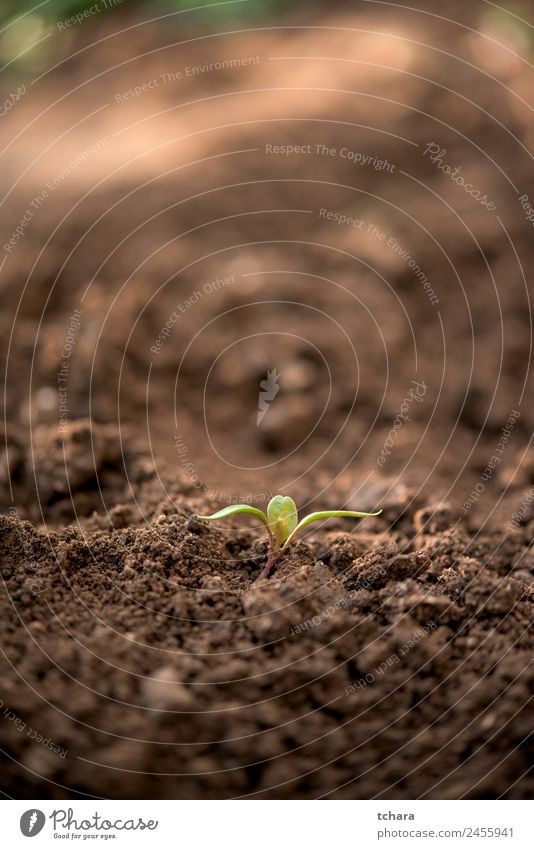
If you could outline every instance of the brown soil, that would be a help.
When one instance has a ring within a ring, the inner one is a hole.
[[[46,180],[101,136],[109,142],[55,189],[2,266],[1,363],[5,376],[6,432],[0,455],[0,548],[2,577],[0,683],[1,789],[7,796],[151,798],[532,798],[532,661],[534,474],[530,304],[525,277],[534,258],[532,231],[516,194],[534,196],[532,165],[525,148],[534,138],[532,70],[467,27],[490,32],[483,4],[449,4],[450,23],[401,8],[387,12],[372,4],[307,21],[296,12],[284,29],[268,29],[214,38],[172,47],[192,34],[144,27],[92,48],[45,77],[5,119],[9,138],[24,135],[5,155],[4,177],[33,166],[4,202],[3,245]],[[384,510],[380,518],[313,525],[267,579],[259,579],[266,548],[261,532],[248,518],[205,526],[193,516],[245,498],[261,505],[278,491],[293,495],[300,507]],[[113,94],[172,70],[229,56],[260,56],[262,64],[197,76],[117,104]],[[267,155],[266,143],[347,148],[395,165],[391,172],[326,154]],[[434,139],[447,151],[445,159],[497,204],[498,216],[472,199],[421,152]],[[276,368],[281,387],[259,427],[256,421],[261,380]],[[59,429],[58,373],[66,374],[68,413]],[[360,230],[319,215],[323,208],[364,221]],[[440,301],[436,307],[407,261],[414,258]],[[63,94],[69,97],[32,127],[27,122]],[[37,152],[72,126],[58,148],[39,160]],[[81,127],[76,123],[105,102],[109,107]],[[392,236],[409,252],[408,260],[386,245]],[[406,402],[409,416],[385,445]],[[463,62],[443,52],[443,44],[455,44]],[[68,95],[79,84],[85,96]]]

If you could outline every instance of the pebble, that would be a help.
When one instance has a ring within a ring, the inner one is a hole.
[[[300,392],[311,388],[317,383],[317,372],[314,364],[306,360],[294,360],[281,368],[280,373],[280,383],[282,391],[290,393],[295,392]]]
[[[160,668],[154,673],[154,677],[144,681],[142,685],[142,692],[146,706],[157,710],[188,710],[192,705],[194,701],[189,688],[179,681],[180,671],[174,667],[169,665]]]
[[[312,430],[317,420],[317,416],[313,399],[305,396],[290,396],[275,399],[265,415],[259,428],[260,437],[268,450],[292,449],[297,448],[299,444]]]
[[[447,530],[455,524],[455,518],[454,513],[449,503],[444,502],[425,506],[417,511],[414,516],[414,525],[417,533],[435,534]]]

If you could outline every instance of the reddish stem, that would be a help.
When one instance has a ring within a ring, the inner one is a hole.
[[[273,537],[271,533],[269,533],[268,538],[268,555],[266,563],[259,577],[262,578],[267,577],[270,573],[276,562],[278,554],[274,550]]]

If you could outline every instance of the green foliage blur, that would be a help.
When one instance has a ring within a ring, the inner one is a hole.
[[[297,5],[299,0],[230,0],[162,0],[107,0],[33,0],[0,0],[0,26],[5,26],[24,16],[34,15],[40,17],[47,24],[67,19],[92,7],[98,6],[98,14],[118,14],[127,9],[131,11],[138,10],[147,18],[154,18],[161,14],[191,10],[198,10],[198,14],[216,20],[227,18],[260,18]]]
[[[131,23],[135,20],[156,21],[160,19],[165,28],[212,30],[233,23],[261,21],[302,4],[318,4],[322,0],[0,0],[0,68],[2,72],[0,88],[13,86],[12,79],[20,79],[39,70],[60,57],[62,48],[66,51],[73,40],[83,32],[88,34],[93,26],[99,26],[104,18]],[[326,0],[331,3],[340,0]]]

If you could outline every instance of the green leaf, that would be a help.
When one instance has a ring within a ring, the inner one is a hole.
[[[230,505],[209,516],[197,516],[197,518],[207,521],[217,520],[241,513],[254,515],[257,518],[265,525],[269,528],[269,524],[267,518],[262,510],[246,504],[240,504],[236,505]]]
[[[291,542],[298,532],[311,523],[325,519],[336,517],[359,518],[378,515],[383,511],[372,513],[352,511],[339,510],[337,511],[323,511],[311,513],[300,521],[286,539],[282,548],[285,549]]]
[[[298,513],[295,501],[291,497],[287,496],[277,495],[270,500],[267,509],[268,524],[275,541],[275,550],[278,550],[283,543],[296,528],[298,520]]]

